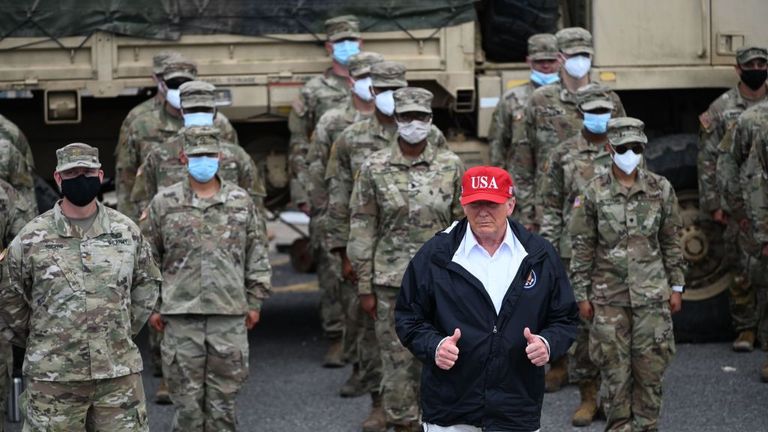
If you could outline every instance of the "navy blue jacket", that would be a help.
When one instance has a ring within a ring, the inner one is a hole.
[[[577,335],[578,311],[571,287],[560,259],[551,244],[539,236],[529,232],[521,225],[509,218],[512,231],[528,253],[507,292],[498,315],[489,296],[479,280],[451,259],[464,238],[468,223],[466,217],[448,232],[439,233],[422,247],[410,262],[405,274],[395,310],[396,330],[401,341],[423,364],[421,383],[421,401],[424,421],[442,426],[467,424],[493,431],[520,431],[529,432],[539,429],[544,390],[544,367],[535,367],[526,356],[524,328],[529,327],[531,332],[546,338],[550,346],[550,358],[555,359],[565,354]],[[438,343],[445,337],[453,334],[455,328],[462,330],[458,345],[460,353],[456,363],[448,372],[435,365],[435,353]]]

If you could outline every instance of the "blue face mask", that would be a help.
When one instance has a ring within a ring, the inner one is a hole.
[[[206,183],[212,179],[218,170],[219,165],[219,161],[218,157],[198,156],[192,156],[188,158],[188,172],[195,180],[201,183]]]
[[[202,112],[197,112],[193,113],[183,113],[184,125],[185,127],[204,126],[213,126],[214,117],[214,113]]]
[[[583,126],[589,131],[596,134],[602,134],[606,133],[607,129],[607,124],[611,117],[611,113],[600,114],[596,114],[585,112],[584,115]]]
[[[551,84],[555,83],[559,81],[559,75],[557,72],[548,74],[537,71],[532,69],[530,78],[532,82],[540,86]]]
[[[353,40],[346,40],[333,43],[333,58],[339,63],[343,65],[347,65],[350,57],[359,53],[360,52],[359,45],[359,41]]]

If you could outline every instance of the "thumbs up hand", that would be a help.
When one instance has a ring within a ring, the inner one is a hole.
[[[547,347],[543,340],[537,336],[531,333],[530,329],[527,326],[524,330],[524,336],[527,342],[526,353],[530,361],[536,366],[544,366],[549,360],[549,352]]]
[[[461,336],[461,331],[457,327],[452,335],[442,340],[437,349],[435,357],[436,366],[444,370],[450,370],[458,359],[459,351],[457,344]]]

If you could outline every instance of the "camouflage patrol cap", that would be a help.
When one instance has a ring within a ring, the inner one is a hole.
[[[197,67],[195,63],[176,52],[172,52],[167,59],[162,74],[163,80],[168,80],[179,77],[187,78],[193,81],[197,76]]]
[[[426,89],[414,87],[405,87],[394,91],[393,95],[395,103],[395,113],[415,112],[432,113],[431,107],[431,103],[433,99],[433,94]]]
[[[736,59],[738,64],[744,64],[754,59],[760,59],[768,61],[768,51],[766,48],[758,47],[742,47],[737,50],[736,55]]]
[[[61,172],[69,169],[81,167],[86,168],[101,168],[101,164],[99,158],[98,148],[93,147],[83,143],[72,143],[56,150],[57,161],[56,172]]]
[[[183,149],[185,154],[189,156],[203,154],[219,153],[221,150],[219,145],[221,132],[217,127],[190,127],[182,130],[184,140]]]
[[[325,28],[328,40],[332,42],[346,38],[350,38],[359,39],[361,35],[359,29],[359,21],[357,17],[353,15],[345,15],[332,18],[325,21]]]
[[[153,56],[153,73],[158,76],[162,74],[164,70],[169,59],[175,56],[179,56],[181,55],[174,51],[161,51]]]
[[[588,30],[580,27],[572,27],[562,29],[556,33],[556,37],[559,51],[563,52],[564,54],[571,55],[582,53],[594,54],[592,35]]]
[[[628,117],[621,117],[608,120],[607,127],[607,134],[609,142],[613,147],[628,143],[638,143],[647,144],[647,138],[643,131],[644,129],[644,123],[639,119]]]
[[[405,77],[406,71],[405,65],[396,62],[388,61],[381,62],[371,66],[371,75],[373,87],[406,87],[408,84]]]
[[[578,106],[583,111],[590,111],[598,109],[607,109],[612,111],[615,108],[613,100],[610,94],[610,88],[597,83],[590,83],[581,87],[577,90],[575,95]]]
[[[551,34],[545,34],[535,34],[528,39],[528,55],[531,60],[557,60],[558,48],[558,42],[556,37]]]
[[[179,87],[181,104],[182,109],[197,107],[215,108],[215,86],[205,81],[187,81]]]
[[[351,77],[356,78],[366,74],[370,74],[372,65],[383,62],[385,58],[380,54],[372,52],[361,52],[350,57],[348,63],[348,69]]]

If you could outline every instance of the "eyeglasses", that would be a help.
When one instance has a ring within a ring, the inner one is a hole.
[[[616,146],[615,145],[614,150],[619,154],[623,154],[630,150],[637,154],[642,154],[644,150],[644,146],[642,144],[634,143],[625,144]]]

